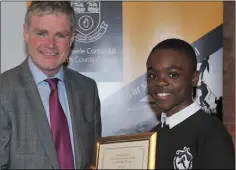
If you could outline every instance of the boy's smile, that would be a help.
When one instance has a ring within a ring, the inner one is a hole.
[[[192,67],[187,56],[186,57],[184,53],[170,49],[159,49],[150,54],[147,63],[147,71],[148,79],[147,77],[148,89],[149,93],[155,101],[158,107],[163,111],[169,116],[181,110],[189,105],[193,102],[192,98],[193,88],[198,79],[198,76],[195,72],[193,75]]]

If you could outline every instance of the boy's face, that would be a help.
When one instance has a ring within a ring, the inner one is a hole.
[[[181,110],[192,103],[193,86],[196,86],[198,81],[198,76],[197,72],[192,73],[192,67],[188,59],[183,53],[169,49],[163,49],[152,52],[149,57],[147,61],[147,79],[148,89],[149,93],[155,101],[160,110],[165,113],[169,116]]]

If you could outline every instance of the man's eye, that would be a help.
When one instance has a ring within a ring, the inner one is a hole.
[[[37,32],[36,34],[39,36],[46,36],[46,33],[44,32]]]
[[[174,78],[179,76],[179,74],[177,73],[169,73],[169,77]]]
[[[55,36],[58,38],[65,38],[66,36],[62,34],[59,34]]]

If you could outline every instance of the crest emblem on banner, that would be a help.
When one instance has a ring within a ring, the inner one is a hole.
[[[75,11],[76,19],[75,39],[75,40],[79,42],[86,43],[93,42],[101,38],[106,31],[108,26],[104,21],[101,24],[101,5],[100,1],[74,1],[76,2],[71,2],[71,5]]]

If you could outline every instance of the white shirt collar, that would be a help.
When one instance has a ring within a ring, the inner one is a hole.
[[[200,109],[202,108],[195,102],[193,102],[193,103],[186,107],[180,111],[176,113],[171,116],[167,117],[166,113],[162,113],[161,118],[162,128],[164,123],[168,124],[170,129],[182,122],[189,117],[195,113]]]
[[[28,62],[30,70],[33,76],[34,80],[36,84],[37,85],[45,80],[49,78],[46,74],[41,71],[33,62],[30,56],[28,58]],[[59,68],[61,69],[51,78],[57,78],[61,81],[63,82],[64,80],[64,76],[63,67]]]

